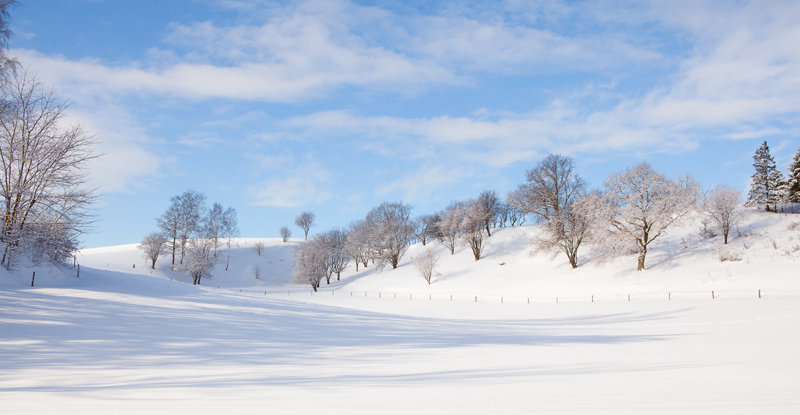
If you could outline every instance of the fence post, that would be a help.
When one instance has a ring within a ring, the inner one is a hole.
[[[716,298],[715,297],[713,289],[712,292],[712,299]]]
[[[759,288],[758,293],[758,298],[761,298],[761,291]]]
[[[475,296],[475,302],[477,302],[477,296]]]
[[[556,297],[556,301],[558,305],[559,300],[558,302],[558,297]]]
[[[591,297],[591,301],[593,304],[593,294]]]
[[[670,291],[668,299],[671,300],[671,293]]]
[[[32,287],[34,287],[35,273],[35,271],[33,271],[31,286]]]
[[[502,295],[501,297],[501,305],[504,301]]]
[[[628,301],[630,301],[630,294],[628,294]]]
[[[527,301],[527,303],[530,304],[530,299],[528,296]]]

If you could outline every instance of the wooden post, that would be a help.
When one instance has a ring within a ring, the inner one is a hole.
[[[450,301],[452,301],[452,293],[450,296]]]
[[[394,293],[394,297],[396,300],[396,293]]]
[[[80,272],[80,266],[78,263],[77,270],[77,278],[79,278]]]
[[[381,292],[379,292],[379,298],[381,298]]]
[[[429,300],[433,299],[431,298],[431,294],[429,294]]]
[[[556,301],[558,305],[559,300],[558,302],[558,297],[556,297]]]
[[[265,291],[264,293],[265,297],[267,295],[267,291]]]
[[[367,292],[365,290],[365,298],[367,296]]]
[[[501,295],[501,304],[504,303],[504,299]]]
[[[335,295],[335,290],[332,290],[332,296]]]
[[[759,288],[758,293],[758,298],[761,298],[761,291]]]
[[[670,291],[668,299],[671,300],[671,293]]]
[[[591,297],[591,301],[593,304],[593,294]]]
[[[475,296],[475,302],[477,302],[477,296]]]
[[[530,299],[528,296],[527,301],[527,303],[530,304]]]
[[[630,301],[630,294],[628,294],[628,301]]]
[[[712,299],[716,298],[715,297],[713,289],[712,292]]]
[[[351,290],[350,295],[351,297],[353,294]]]
[[[31,286],[32,287],[34,287],[35,273],[35,271],[33,271]]]

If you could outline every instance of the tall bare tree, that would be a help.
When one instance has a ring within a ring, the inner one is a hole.
[[[230,207],[225,210],[222,216],[222,228],[224,237],[226,240],[227,251],[226,270],[227,272],[229,265],[231,248],[234,243],[234,239],[240,235],[240,230],[238,226],[238,221],[237,212],[234,208]]]
[[[436,266],[440,257],[433,246],[432,246],[425,249],[419,254],[411,258],[414,266],[420,274],[428,282],[429,286]]]
[[[181,195],[174,197],[179,210],[179,226],[178,233],[181,245],[181,257],[180,261],[181,265],[185,256],[186,247],[189,240],[195,236],[201,228],[201,220],[204,215],[206,207],[205,203],[206,197],[203,193],[197,192],[193,190],[188,190]]]
[[[151,232],[144,237],[138,246],[143,252],[143,254],[147,260],[151,261],[151,268],[155,270],[155,265],[158,258],[162,253],[167,252],[167,239],[161,232]]]
[[[10,74],[10,82],[2,83],[3,98],[0,110],[0,167],[3,171],[0,186],[3,219],[0,240],[5,244],[1,264],[10,269],[14,252],[32,240],[48,241],[43,247],[61,248],[50,253],[54,260],[61,260],[65,250],[77,249],[79,235],[84,232],[91,221],[88,208],[95,199],[93,190],[86,188],[87,176],[85,169],[88,161],[96,157],[92,152],[93,140],[80,125],[65,127],[60,124],[67,106],[51,90],[45,90],[35,77],[24,72]],[[0,9],[0,15],[7,9]]]
[[[289,238],[290,238],[292,234],[290,229],[285,226],[280,228],[279,233],[281,237],[283,242],[287,242]]]
[[[488,235],[485,231],[485,223],[486,215],[485,208],[482,203],[477,200],[468,200],[463,209],[464,213],[460,225],[459,235],[464,245],[469,245],[472,251],[475,261],[477,261],[481,258],[485,244],[485,239]]]
[[[295,224],[299,227],[304,230],[304,237],[307,241],[308,237],[309,228],[314,225],[315,218],[315,214],[311,212],[303,212],[295,218]]]
[[[214,244],[213,255],[217,258],[217,249],[220,245],[220,240],[223,234],[223,221],[224,207],[219,203],[214,203],[203,220],[203,237],[211,240]]]
[[[571,157],[555,154],[550,154],[525,174],[527,183],[520,185],[517,190],[510,192],[507,197],[507,203],[518,209],[525,215],[531,214],[537,215],[546,220],[552,215],[557,214],[570,204],[572,200],[581,195],[585,189],[585,181],[575,172],[574,161]]]
[[[744,212],[742,208],[742,201],[744,197],[742,190],[722,185],[718,185],[707,196],[703,205],[703,209],[706,215],[714,224],[720,228],[723,236],[724,244],[728,244],[728,238],[731,228],[737,225],[744,217]]]
[[[413,225],[410,215],[412,206],[401,202],[385,202],[368,212],[367,221],[371,226],[372,241],[378,262],[378,268],[381,269],[386,265],[390,263],[393,269],[397,268],[400,260],[408,248],[413,232]]]
[[[497,194],[494,190],[486,190],[481,193],[476,201],[479,215],[482,215],[487,236],[491,236],[490,228],[489,225],[492,224],[502,208],[502,203]]]
[[[187,274],[193,278],[193,285],[198,285],[203,277],[210,279],[212,276],[211,272],[217,263],[217,259],[212,255],[213,243],[211,240],[202,238],[191,239],[187,244],[185,261],[178,266],[178,270]]]

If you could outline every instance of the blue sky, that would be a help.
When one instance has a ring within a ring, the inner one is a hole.
[[[318,1],[278,2],[259,0],[84,0],[24,1],[12,14],[11,55],[72,104],[65,123],[81,122],[96,137],[99,157],[91,166],[92,182],[103,193],[94,232],[85,237],[87,247],[137,242],[156,227],[154,219],[168,207],[170,197],[191,188],[205,193],[210,201],[237,208],[243,237],[277,237],[279,227],[289,225],[299,235],[292,218],[305,209],[317,213],[317,225],[312,232],[345,225],[386,199],[412,203],[415,215],[438,211],[451,200],[472,197],[489,188],[503,195],[524,181],[524,172],[551,151],[574,156],[579,172],[596,188],[608,174],[646,160],[668,176],[691,172],[707,187],[720,183],[745,188],[752,173],[752,153],[765,139],[783,171],[800,143],[800,23],[800,3],[793,1],[524,2]]]

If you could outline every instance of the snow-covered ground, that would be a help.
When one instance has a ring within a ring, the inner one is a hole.
[[[564,256],[529,256],[529,240],[537,230],[535,226],[495,229],[483,259],[475,263],[467,247],[452,255],[436,243],[443,256],[430,286],[415,271],[409,261],[422,247],[411,247],[397,270],[351,269],[313,295],[309,287],[290,284],[293,242],[263,239],[267,247],[259,256],[252,248],[255,238],[237,240],[228,272],[218,265],[213,278],[191,287],[189,277],[170,271],[168,257],[161,258],[155,270],[149,268],[134,245],[85,250],[77,257],[82,270],[38,268],[35,287],[30,288],[30,269],[0,274],[0,413],[435,413],[800,413],[800,280],[796,266],[800,255],[800,230],[787,230],[800,217],[753,212],[724,249],[720,239],[700,238],[697,224],[676,230],[649,251],[646,272],[635,272],[636,257],[626,257],[601,265],[583,248],[581,268],[571,270]],[[740,260],[720,262],[720,255]]]

